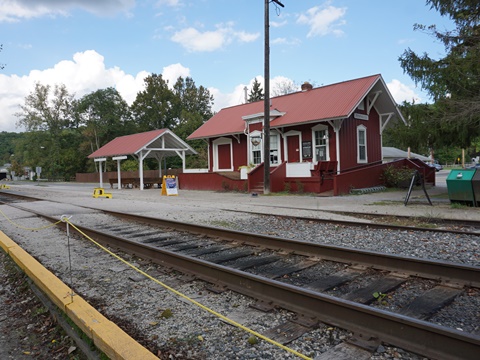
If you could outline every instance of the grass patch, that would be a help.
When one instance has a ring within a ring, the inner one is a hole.
[[[385,200],[381,201],[377,201],[367,205],[373,206],[371,205],[384,206],[394,205],[403,204],[403,201],[402,201]]]
[[[451,208],[454,209],[467,209],[471,207],[472,206],[469,206],[465,204],[456,202],[452,202],[450,205]]]
[[[226,228],[235,228],[235,224],[231,222],[223,220],[214,220],[216,221],[212,221],[209,223],[213,226],[221,227]]]

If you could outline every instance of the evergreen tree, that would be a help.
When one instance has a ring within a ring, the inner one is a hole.
[[[428,26],[415,24],[414,29],[428,32],[444,44],[446,51],[445,57],[438,59],[434,59],[427,54],[418,55],[409,48],[399,58],[402,68],[418,84],[429,93],[436,103],[436,110],[435,117],[437,121],[443,123],[442,127],[448,128],[452,143],[466,147],[470,144],[472,140],[480,135],[480,14],[478,0],[426,0],[427,5],[453,20],[456,29],[449,31],[439,31],[435,25]]]
[[[263,100],[265,96],[261,87],[261,84],[257,81],[256,77],[255,79],[251,89],[247,100],[249,103],[252,102]]]

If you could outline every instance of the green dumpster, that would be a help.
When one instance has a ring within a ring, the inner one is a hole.
[[[472,179],[472,186],[474,194],[475,201],[477,206],[480,206],[480,169],[476,169],[476,172]]]
[[[474,206],[476,205],[475,200],[474,193],[472,185],[472,180],[475,174],[476,170],[474,169],[463,169],[461,170],[451,170],[446,180],[449,198],[451,202],[455,202],[466,203],[470,205]]]

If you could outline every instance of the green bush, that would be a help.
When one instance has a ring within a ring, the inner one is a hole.
[[[386,187],[408,187],[414,172],[413,170],[407,167],[398,168],[394,166],[390,165],[383,170],[382,176],[382,180]]]

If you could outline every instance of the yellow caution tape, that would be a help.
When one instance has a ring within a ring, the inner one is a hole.
[[[139,273],[175,294],[181,297],[204,310],[233,325],[251,334],[272,344],[305,360],[312,360],[312,358],[308,357],[265,336],[231,319],[205,306],[193,299],[192,299],[151,276],[119,256],[106,248],[90,237],[79,229],[72,223],[68,220],[63,219],[76,230],[86,238],[103,250]]]
[[[37,228],[26,228],[12,221],[0,210],[0,213],[12,224],[17,227],[30,231],[47,229],[60,223],[61,222],[65,222],[70,225],[87,239],[106,252],[144,276],[168,290],[204,310],[229,323],[234,326],[239,328],[284,350],[306,360],[312,360],[312,358],[308,357],[265,336],[211,309],[181,293],[141,270],[116,254],[106,248],[83,232],[72,223],[70,222],[70,218],[63,215],[62,216],[61,220],[49,225]]]
[[[9,218],[8,218],[2,210],[0,210],[0,214],[5,217],[5,219],[13,225],[19,228],[26,230],[33,231],[46,229],[54,226],[63,221],[61,220],[60,220],[56,222],[49,225],[44,226],[36,228],[28,228],[14,222]]]

